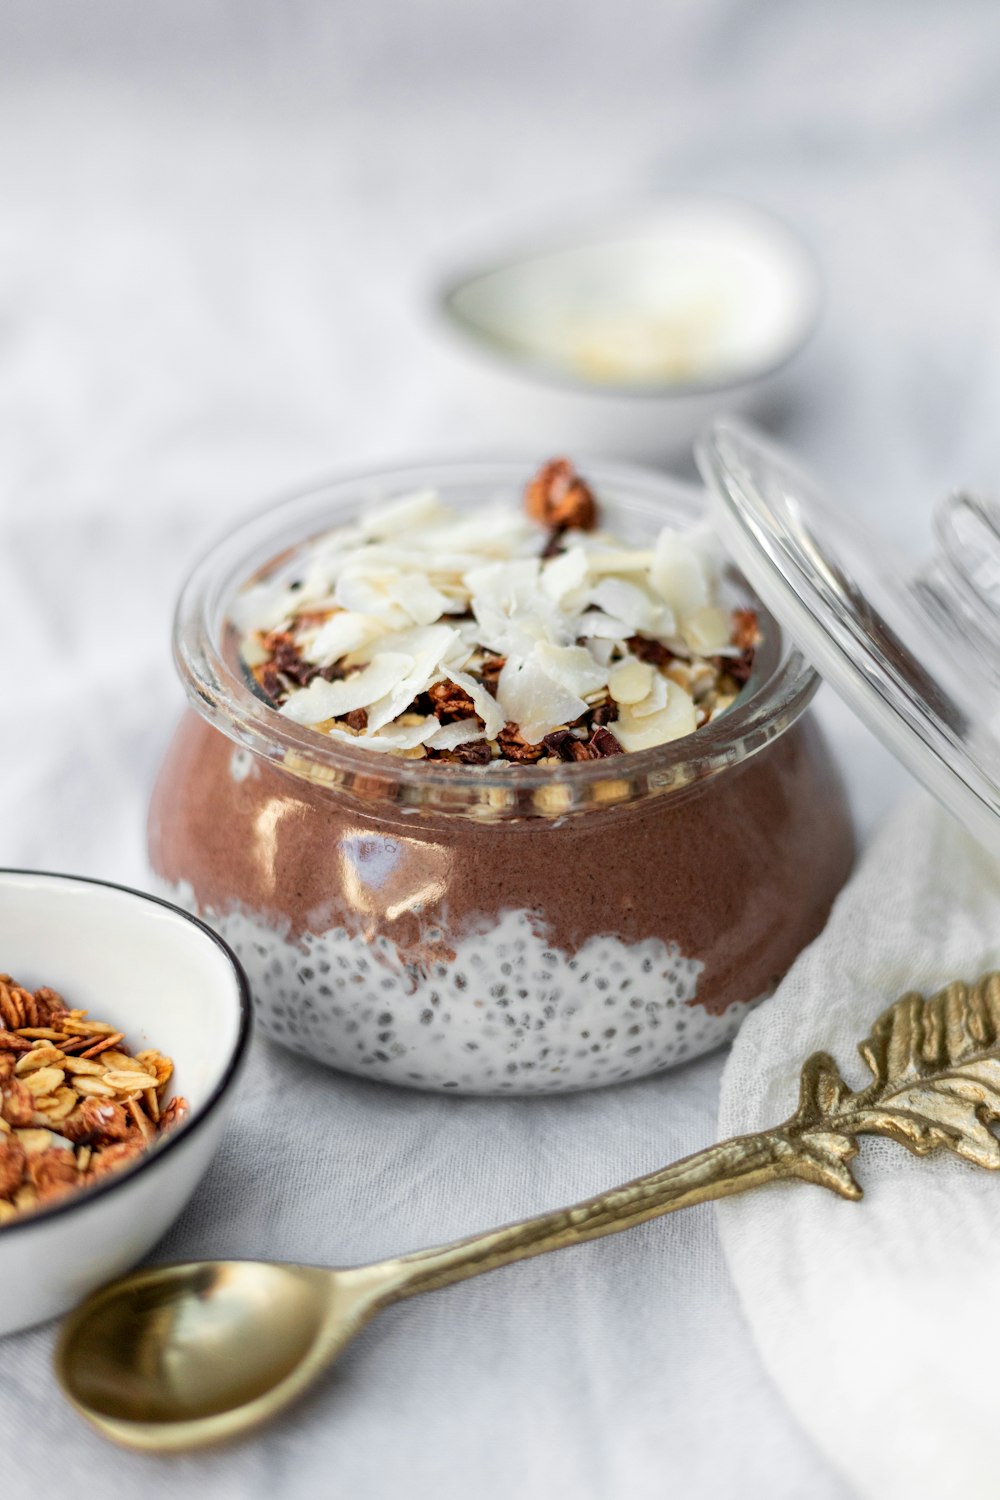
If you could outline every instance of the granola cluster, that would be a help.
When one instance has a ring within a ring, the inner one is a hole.
[[[245,670],[259,695],[288,718],[332,737],[410,758],[484,766],[507,762],[542,764],[598,759],[665,743],[697,730],[730,706],[749,678],[759,640],[757,616],[749,609],[726,610],[719,602],[718,562],[706,535],[663,528],[652,546],[638,548],[600,529],[597,497],[567,459],[545,463],[526,486],[523,510],[504,503],[471,514],[448,509],[433,492],[406,496],[316,539],[305,554],[285,561],[238,596],[230,613]]]
[[[173,1067],[171,1060],[152,1048],[131,1055],[122,1032],[105,1022],[89,1020],[86,1011],[68,1008],[59,994],[46,986],[33,992],[0,974],[0,1226],[100,1180],[105,1175],[129,1165],[164,1133],[185,1119],[188,1106],[182,1097],[165,1098]]]

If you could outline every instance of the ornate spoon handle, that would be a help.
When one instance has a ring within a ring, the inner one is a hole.
[[[904,995],[875,1022],[870,1035],[858,1048],[874,1077],[863,1090],[850,1091],[829,1054],[815,1053],[802,1067],[799,1108],[785,1123],[770,1130],[721,1142],[660,1170],[575,1205],[436,1248],[416,1252],[379,1265],[383,1304],[436,1289],[526,1258],[614,1233],[695,1203],[736,1194],[770,1182],[795,1179],[824,1186],[848,1198],[859,1199],[863,1192],[848,1167],[861,1134],[887,1135],[921,1156],[941,1147],[989,1170],[1000,1168],[1000,1143],[987,1127],[1000,1116],[1000,973],[991,973],[971,987],[956,982],[926,1000],[916,993]]]
[[[439,1247],[413,1253],[386,1264],[385,1271],[394,1273],[390,1301],[439,1288],[514,1262],[624,1230],[652,1218],[707,1200],[731,1195],[783,1177],[810,1177],[799,1157],[785,1149],[778,1132],[736,1138],[713,1146],[660,1170],[575,1205]]]

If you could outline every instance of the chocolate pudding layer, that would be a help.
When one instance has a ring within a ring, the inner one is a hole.
[[[409,1085],[479,1092],[569,1089],[625,1079],[697,1054],[732,1036],[748,1005],[768,994],[804,945],[818,933],[852,862],[853,844],[843,791],[818,729],[807,714],[751,757],[714,776],[636,802],[552,818],[482,822],[345,797],[250,754],[190,713],[173,741],[149,813],[152,868],[168,889],[223,931],[249,970],[262,1026],[279,1040],[346,1070]]]

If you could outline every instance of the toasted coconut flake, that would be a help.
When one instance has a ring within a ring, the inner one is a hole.
[[[687,645],[695,652],[702,656],[709,657],[729,649],[732,626],[731,619],[727,612],[716,606],[707,605],[687,617],[682,628],[682,635]]]
[[[432,490],[424,490],[372,507],[364,512],[361,523],[366,535],[371,538],[394,538],[401,532],[428,526],[447,519],[448,513],[436,492]]]
[[[589,576],[589,558],[584,548],[579,546],[570,548],[545,563],[541,571],[541,587],[547,597],[557,603],[562,603],[566,596],[579,589],[585,584]]]
[[[623,621],[628,628],[624,634],[630,635],[640,631],[654,630],[664,634],[671,634],[675,628],[672,613],[636,583],[619,577],[605,576],[590,592],[591,602],[607,615]]]
[[[413,667],[413,659],[405,654],[387,652],[345,679],[332,682],[317,677],[306,687],[292,692],[279,711],[298,724],[310,725],[341,717],[355,709],[369,707],[404,680]]]
[[[481,739],[483,735],[483,728],[477,718],[467,718],[441,725],[425,742],[429,748],[437,750],[450,750]]]
[[[536,659],[548,676],[568,692],[582,697],[606,686],[608,674],[606,668],[601,666],[584,646],[558,646],[542,641],[536,645],[534,653]]]
[[[278,561],[272,574],[242,592],[229,614],[243,636],[239,649],[272,703],[288,718],[341,742],[413,758],[436,757],[485,765],[494,759],[535,763],[543,736],[571,724],[577,741],[562,759],[591,759],[594,731],[623,709],[622,738],[636,745],[693,719],[700,725],[724,710],[748,677],[759,636],[739,622],[752,611],[728,613],[717,604],[718,548],[705,528],[681,534],[666,527],[652,547],[630,547],[606,532],[578,530],[580,515],[549,515],[552,485],[586,503],[586,526],[595,521],[593,492],[564,459],[545,465],[528,492],[528,510],[549,516],[543,525],[503,502],[475,512],[453,512],[429,491],[395,498]],[[22,1001],[6,1001],[27,1024],[44,1019],[20,1015]],[[671,682],[688,699],[690,714],[668,687]],[[0,1036],[0,1048],[20,1049]]]
[[[302,655],[306,661],[315,664],[331,664],[374,641],[384,630],[384,623],[375,616],[339,610],[328,618],[303,648]]]
[[[389,723],[370,736],[366,735],[361,737],[361,742],[370,749],[373,745],[383,749],[409,750],[423,744],[437,730],[439,721],[433,716],[419,716],[414,724]]]
[[[494,739],[498,736],[506,721],[504,713],[498,702],[482,683],[468,673],[451,670],[448,674],[451,680],[464,689],[472,700],[476,712],[483,722],[485,735],[489,739]]]
[[[509,659],[499,677],[497,699],[507,721],[519,726],[522,738],[530,744],[537,744],[549,733],[560,726],[573,722],[587,712],[588,705],[580,696],[566,689],[549,674],[534,653],[529,659]]]

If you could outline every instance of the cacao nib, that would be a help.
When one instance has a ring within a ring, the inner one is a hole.
[[[658,666],[665,666],[676,658],[676,654],[662,642],[639,635],[635,635],[627,639],[626,643],[634,655],[643,661]]]
[[[623,748],[612,732],[600,725],[595,730],[590,742],[590,747],[596,756],[604,758],[624,753]]]
[[[485,740],[475,740],[459,746],[452,752],[456,759],[462,763],[483,765],[489,763],[492,757],[489,743]]]
[[[304,661],[298,653],[294,645],[282,643],[277,649],[274,659],[274,664],[280,672],[300,686],[306,686],[317,674],[317,669],[312,665]]]
[[[730,677],[738,687],[743,687],[748,681],[752,673],[755,654],[754,650],[745,650],[739,658],[731,658],[719,657],[713,658],[713,664],[720,673]]]
[[[277,703],[285,690],[279,674],[274,664],[269,662],[254,670],[254,676],[261,690],[272,703]]]
[[[543,745],[552,753],[567,761],[572,760],[573,756],[571,746],[580,743],[569,729],[560,729],[551,732],[543,737]]]
[[[591,760],[599,758],[600,751],[595,749],[589,744],[581,740],[574,739],[570,747],[570,755],[572,760],[577,761]]]
[[[344,668],[337,663],[334,663],[320,669],[317,674],[326,681],[331,682],[341,680],[346,676]]]

